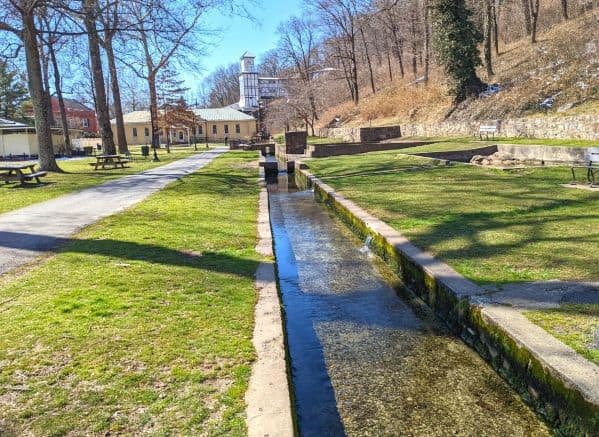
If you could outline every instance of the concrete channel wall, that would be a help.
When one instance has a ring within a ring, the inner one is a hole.
[[[317,200],[325,203],[362,238],[369,236],[373,237],[372,250],[384,259],[399,276],[407,287],[424,300],[447,325],[496,369],[540,415],[550,423],[559,435],[595,436],[599,427],[599,368],[534,324],[513,308],[494,305],[485,299],[485,292],[474,283],[464,278],[451,268],[415,246],[398,232],[349,201],[312,175],[301,163],[296,170],[296,178],[299,186],[313,186]]]

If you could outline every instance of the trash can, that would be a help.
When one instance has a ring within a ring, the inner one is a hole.
[[[143,157],[148,157],[150,153],[150,147],[148,145],[145,145],[141,146],[141,153]]]

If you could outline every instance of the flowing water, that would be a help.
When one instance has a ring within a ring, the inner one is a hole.
[[[300,436],[374,435],[415,436],[465,435],[470,436],[548,436],[547,429],[506,383],[481,359],[458,339],[451,335],[424,309],[401,298],[389,282],[390,274],[369,251],[364,243],[358,241],[316,201],[311,191],[299,191],[287,184],[287,175],[269,184],[271,219],[280,286],[285,312],[294,399]]]

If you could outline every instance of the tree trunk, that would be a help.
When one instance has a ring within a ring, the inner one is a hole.
[[[485,0],[485,9],[484,20],[485,24],[484,35],[484,57],[486,70],[488,78],[491,78],[494,74],[492,67],[492,32],[493,26],[492,13],[492,9],[491,0]]]
[[[49,62],[49,56],[46,55],[44,47],[44,44],[40,36],[39,47],[41,54],[41,65],[42,69],[43,85],[45,94],[45,98],[49,103],[48,117],[48,121],[51,127],[54,127],[55,125],[53,114],[53,109],[51,103],[50,83]]]
[[[148,76],[148,82],[150,97],[150,112],[151,118],[152,140],[152,145],[154,152],[154,160],[158,160],[157,150],[159,146],[159,142],[160,140],[159,136],[160,132],[158,124],[158,102],[156,86],[156,79],[154,73],[150,73]],[[208,131],[206,131],[206,135],[208,138]],[[168,139],[168,132],[167,137]]]
[[[530,0],[530,8],[532,21],[531,26],[531,41],[534,45],[537,41],[537,28],[539,12],[539,6],[540,0]]]
[[[100,127],[104,153],[107,154],[115,154],[116,152],[113,135],[110,123],[110,119],[109,110],[107,104],[107,98],[104,80],[98,32],[97,31],[95,18],[96,12],[96,0],[84,0],[85,25],[88,37],[89,50],[92,74],[95,91],[98,120]]]
[[[410,22],[411,39],[412,61],[412,67],[415,80],[418,78],[417,59],[417,44],[416,37],[417,39],[416,30],[416,19],[415,12],[412,10]]]
[[[55,159],[52,141],[49,119],[49,108],[50,104],[44,91],[42,73],[39,59],[40,57],[37,40],[37,34],[34,17],[31,11],[23,11],[22,15],[23,27],[22,38],[25,51],[28,76],[28,83],[32,105],[34,110],[35,125],[39,151],[39,165],[41,170],[48,171],[61,171]]]
[[[128,152],[128,148],[125,129],[120,90],[114,53],[111,36],[106,36],[105,41],[105,47],[111,79],[111,85],[116,123],[117,139],[119,153],[124,154]]]
[[[361,34],[364,46],[366,59],[367,59],[367,63],[369,71],[371,87],[373,94],[376,94],[376,90],[374,77],[372,65],[370,56],[364,32],[362,27],[360,27],[360,34]]]
[[[493,35],[494,45],[496,56],[500,56],[499,45],[499,30],[498,25],[499,15],[498,11],[499,5],[496,0],[492,0],[492,7],[493,29]]]
[[[430,24],[430,10],[428,0],[424,0],[424,25],[425,29],[424,50],[425,54],[424,71],[424,80],[427,84],[429,80],[430,70],[430,55],[431,51],[430,44],[431,37]]]
[[[566,21],[567,20],[569,19],[568,4],[568,0],[561,0],[562,12],[563,17]]]
[[[53,42],[48,42],[48,49],[53,69],[55,89],[59,105],[62,128],[65,148],[68,152],[72,151],[67,115],[66,108],[62,92],[61,79],[60,71],[58,65],[54,48]]]
[[[531,35],[532,33],[532,27],[531,10],[531,6],[529,2],[531,0],[522,0],[522,6],[524,17],[524,21],[526,33],[527,35]]]
[[[359,102],[359,94],[358,73],[358,69],[356,55],[356,46],[355,37],[351,37],[351,64],[352,84],[354,91],[354,103],[357,105]]]

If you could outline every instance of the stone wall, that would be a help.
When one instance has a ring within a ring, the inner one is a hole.
[[[286,154],[304,154],[307,144],[308,133],[305,131],[299,131],[297,132],[286,132],[285,136]]]
[[[599,115],[581,115],[577,116],[526,118],[505,120],[449,121],[430,124],[419,124],[415,123],[402,125],[402,132],[403,136],[433,137],[438,136],[473,136],[478,134],[478,130],[481,124],[499,124],[499,131],[497,136],[506,137],[546,138],[565,139],[578,139],[599,140]],[[356,142],[360,141],[360,128],[323,128],[318,131],[319,136],[335,138]]]
[[[374,142],[381,141],[398,138],[402,137],[401,126],[389,126],[387,127],[375,127],[361,128],[359,133],[361,142]]]
[[[367,142],[353,143],[325,144],[308,145],[306,152],[306,157],[317,158],[345,155],[351,155],[378,151],[397,150],[429,144],[429,142],[423,141],[410,141],[412,142],[390,143],[371,143]]]
[[[498,144],[497,148],[499,152],[511,155],[515,159],[522,161],[534,160],[534,161],[557,162],[584,162],[589,160],[589,148],[560,147],[548,146],[534,146],[506,144]],[[596,149],[599,151],[599,147]]]

